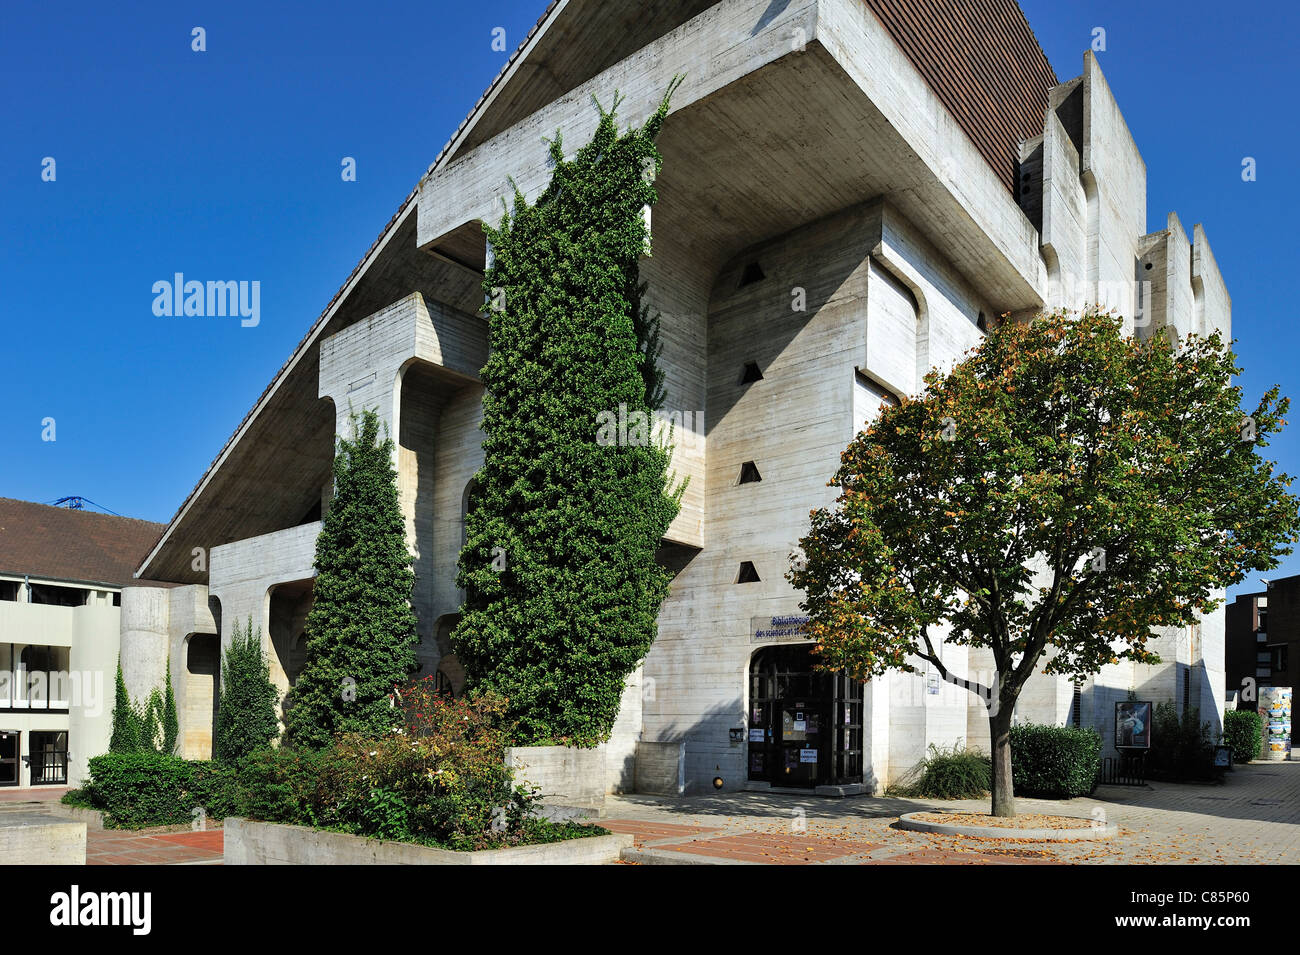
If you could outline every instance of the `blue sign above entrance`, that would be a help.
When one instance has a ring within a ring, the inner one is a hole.
[[[790,640],[797,641],[806,641],[811,639],[806,633],[805,628],[811,618],[806,615],[784,615],[780,616],[751,617],[751,643],[766,643]]]

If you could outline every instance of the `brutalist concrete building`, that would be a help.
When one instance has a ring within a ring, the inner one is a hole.
[[[169,658],[179,694],[212,692],[184,678],[192,658],[211,659],[237,619],[263,627],[278,683],[286,691],[303,665],[302,626],[312,599],[312,550],[330,495],[333,443],[351,408],[376,407],[396,438],[399,489],[415,564],[422,667],[457,693],[465,679],[447,641],[462,601],[454,580],[468,490],[482,459],[480,371],[488,349],[481,282],[487,254],[480,220],[498,218],[512,178],[533,199],[550,180],[546,140],[560,129],[566,144],[586,143],[615,91],[623,95],[620,121],[639,124],[655,109],[674,75],[685,75],[658,143],[665,157],[652,219],[653,254],[642,263],[652,305],[662,313],[668,411],[682,415],[674,467],[691,482],[661,551],[676,576],[661,613],[659,638],[627,688],[622,714],[601,759],[609,790],[689,791],[712,785],[876,789],[912,767],[931,743],[987,743],[987,714],[981,701],[927,673],[887,676],[864,686],[813,673],[796,594],[783,576],[810,509],[828,503],[839,454],[880,404],[916,392],[926,369],[955,361],[1004,313],[1021,320],[1043,309],[1096,302],[1117,309],[1139,334],[1230,333],[1230,301],[1204,232],[1169,218],[1146,222],[1146,167],[1095,55],[1084,52],[1073,77],[1057,77],[1014,0],[665,0],[647,3],[555,1],[434,161],[183,503],[123,596],[122,663],[133,695],[161,682]],[[1113,738],[1113,703],[1128,696],[1192,702],[1217,721],[1224,693],[1222,614],[1158,639],[1161,666],[1112,665],[1082,687],[1040,676],[1026,689],[1018,716],[1096,726]],[[181,699],[186,755],[207,754],[212,725]],[[949,645],[944,662],[957,672],[988,672],[989,659]]]

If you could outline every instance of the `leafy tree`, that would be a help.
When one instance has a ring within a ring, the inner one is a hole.
[[[533,206],[516,190],[512,210],[496,228],[484,226],[495,257],[485,277],[491,351],[482,373],[485,464],[478,474],[466,521],[467,542],[460,555],[458,580],[468,598],[451,642],[473,688],[492,690],[507,698],[521,740],[592,743],[607,736],[617,714],[626,678],[643,659],[657,632],[657,614],[671,578],[655,561],[656,548],[678,510],[682,486],[670,491],[668,439],[652,425],[663,398],[663,372],[658,366],[658,319],[644,303],[638,264],[649,239],[642,210],[657,199],[652,179],[663,163],[654,142],[668,111],[672,87],[643,127],[620,134],[615,119],[619,99],[601,117],[592,140],[567,161],[559,135],[550,143],[553,179]]]
[[[990,707],[994,814],[1014,815],[1009,731],[1017,697],[1035,669],[1080,678],[1120,659],[1155,662],[1147,643],[1154,628],[1187,626],[1219,604],[1214,591],[1275,565],[1297,539],[1297,503],[1285,490],[1292,481],[1258,453],[1282,426],[1288,402],[1273,387],[1244,418],[1234,358],[1218,336],[1191,336],[1175,350],[1160,336],[1145,343],[1122,337],[1120,320],[1089,309],[1078,318],[1062,313],[1000,326],[949,373],[932,372],[920,397],[884,411],[848,447],[832,483],[841,493],[833,507],[815,511],[791,580],[802,590],[823,665],[864,679],[926,660],[947,680],[978,693]],[[987,687],[950,671],[938,651],[940,638],[952,645],[990,649],[996,675]]]
[[[221,688],[214,735],[214,758],[224,762],[233,762],[243,756],[269,747],[280,730],[275,707],[280,693],[269,677],[269,665],[263,653],[261,628],[254,632],[250,615],[244,630],[235,620],[232,640],[223,657]]]
[[[398,498],[391,437],[379,438],[380,424],[377,414],[369,409],[351,417],[353,439],[339,438],[334,467],[335,493],[317,541],[314,603],[306,620],[306,663],[293,688],[286,716],[286,738],[295,745],[319,749],[344,731],[376,736],[398,728],[398,715],[389,698],[395,686],[405,682],[416,666],[416,617],[410,603],[414,575]]]
[[[119,658],[116,674],[115,687],[115,700],[112,718],[112,728],[109,745],[109,751],[114,753],[135,752],[141,748],[142,727],[138,710],[132,703],[126,688]]]

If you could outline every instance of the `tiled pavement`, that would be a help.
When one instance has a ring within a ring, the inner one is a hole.
[[[1018,810],[1097,818],[1119,825],[1120,835],[1109,841],[1051,843],[930,835],[893,828],[900,814],[925,808],[987,811],[987,800],[935,801],[869,797],[838,799],[756,793],[711,794],[677,799],[634,795],[609,798],[605,827],[637,836],[637,846],[629,854],[630,861],[847,864],[1125,864],[1300,863],[1300,763],[1286,762],[1241,765],[1218,784],[1152,783],[1146,788],[1101,787],[1092,796],[1063,801],[1018,799]]]
[[[1240,766],[1220,784],[1151,784],[1146,788],[1101,787],[1093,796],[1064,801],[1019,799],[1018,809],[1101,819],[1118,824],[1120,837],[1104,842],[1041,843],[1022,840],[990,840],[909,832],[893,828],[899,814],[920,809],[987,810],[987,800],[935,801],[869,797],[834,799],[761,793],[711,794],[677,799],[638,795],[610,797],[602,826],[635,836],[628,861],[697,863],[835,864],[935,864],[1300,863],[1300,761]],[[202,832],[92,830],[87,833],[87,864],[215,864],[221,862],[223,838],[220,828]],[[0,799],[19,811],[19,799]],[[35,794],[28,790],[23,801],[31,802]]]
[[[219,829],[198,832],[188,831],[171,832],[161,831],[92,830],[87,833],[87,865],[146,865],[219,864],[222,860],[223,832]]]

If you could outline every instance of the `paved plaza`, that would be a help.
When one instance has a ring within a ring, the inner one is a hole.
[[[1258,763],[1238,767],[1220,783],[1195,784],[1151,783],[1143,787],[1100,786],[1092,796],[1060,801],[1017,799],[1018,810],[1097,819],[1120,827],[1114,840],[1046,843],[1019,839],[983,839],[905,831],[894,827],[900,814],[923,809],[987,811],[988,800],[941,801],[860,796],[836,799],[799,795],[744,792],[676,798],[639,795],[609,796],[603,827],[633,835],[635,844],[624,860],[642,864],[1277,864],[1300,864],[1300,762]],[[87,833],[87,864],[220,864],[224,838],[220,828],[199,832],[173,827],[141,831],[91,830]],[[60,791],[28,792],[24,801],[4,799],[9,811],[43,811],[30,800],[51,801]]]
[[[735,793],[678,798],[632,795],[609,798],[605,827],[633,834],[638,844],[627,858],[642,863],[738,862],[778,864],[1040,864],[1044,863],[1143,864],[1300,863],[1300,762],[1260,763],[1237,767],[1222,783],[1182,784],[1153,782],[1143,787],[1102,786],[1090,797],[1060,800],[1017,799],[1018,811],[1078,816],[1116,824],[1120,833],[1113,841],[1048,843],[1011,839],[981,839],[904,831],[893,826],[901,814],[922,809],[988,811],[988,799],[951,801],[866,797],[832,799],[783,794]]]

